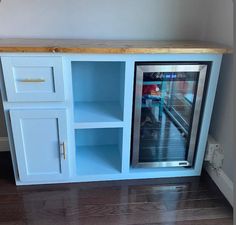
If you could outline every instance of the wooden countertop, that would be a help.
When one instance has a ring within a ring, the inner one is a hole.
[[[212,43],[196,41],[108,41],[90,40],[62,39],[0,39],[0,52],[5,53],[13,52],[20,53],[35,53],[76,53],[119,54],[141,54],[170,53],[217,53],[215,54],[231,53],[233,52],[232,48]]]

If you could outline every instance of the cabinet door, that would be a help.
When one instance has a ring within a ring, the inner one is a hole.
[[[66,119],[66,110],[11,110],[10,114],[12,126],[13,136],[16,154],[20,181],[49,181],[66,179],[68,176],[68,161],[66,153],[67,132]]]

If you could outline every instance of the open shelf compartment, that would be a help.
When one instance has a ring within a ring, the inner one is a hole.
[[[72,79],[73,85],[74,107],[74,114],[75,122],[78,126],[75,127],[80,129],[80,125],[91,123],[119,123],[123,121],[124,97],[125,68],[125,62],[109,62],[85,61],[81,62],[73,61],[72,64]]]
[[[106,128],[100,129],[79,129],[75,131],[76,153],[77,175],[97,175],[114,174],[121,173],[122,146],[122,135],[123,131],[122,128]]]

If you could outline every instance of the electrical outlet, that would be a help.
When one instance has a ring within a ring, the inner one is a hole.
[[[220,149],[220,144],[215,141],[215,139],[214,139],[209,135],[208,137],[206,151],[204,160],[206,161],[210,161],[208,162],[212,163],[213,159],[214,152]]]
[[[224,159],[224,153],[223,149],[219,148],[221,149],[219,149],[215,151],[214,150],[212,161],[211,163],[214,169],[218,169],[217,170],[222,168]]]

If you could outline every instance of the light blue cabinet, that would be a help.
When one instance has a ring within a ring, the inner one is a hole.
[[[213,105],[222,56],[221,54],[58,54],[19,54],[1,55],[0,84],[2,91],[3,103],[10,143],[16,182],[17,185],[52,183],[97,181],[133,179],[179,177],[188,176],[199,176],[201,172]],[[132,151],[132,123],[138,122],[132,119],[133,111],[133,103],[135,80],[135,65],[139,62],[149,63],[162,62],[192,62],[210,62],[211,68],[207,81],[207,89],[205,93],[205,99],[194,165],[190,167],[166,168],[133,168],[130,162]]]
[[[62,180],[68,177],[67,142],[66,114],[65,110],[10,110],[10,115],[17,162],[18,165],[19,177],[22,182],[33,181],[49,181]]]

